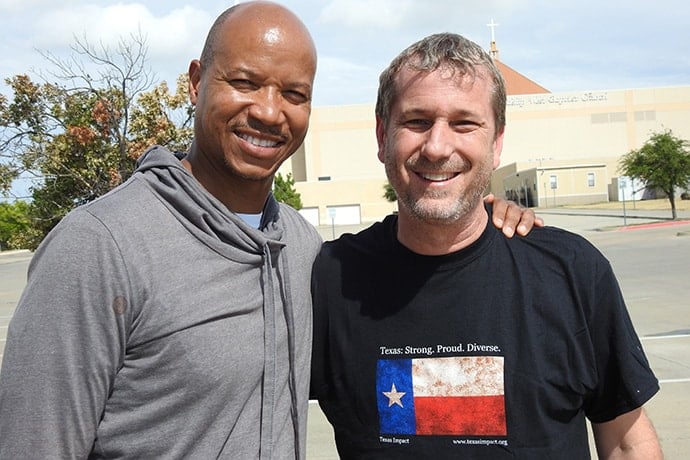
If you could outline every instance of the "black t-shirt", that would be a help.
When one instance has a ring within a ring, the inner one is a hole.
[[[588,242],[575,234],[553,228],[534,228],[527,237],[505,238],[490,224],[476,243],[456,253],[440,256],[420,256],[401,245],[395,237],[396,217],[392,216],[362,232],[325,244],[314,266],[314,344],[311,389],[334,428],[338,450],[342,458],[436,458],[589,458],[585,416],[594,422],[605,422],[640,406],[659,390],[634,330],[609,262]]]

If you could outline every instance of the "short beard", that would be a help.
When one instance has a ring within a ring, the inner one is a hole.
[[[428,192],[422,197],[415,197],[408,190],[400,193],[396,190],[400,207],[406,209],[411,217],[421,222],[445,225],[451,225],[472,214],[482,199],[491,177],[493,170],[491,162],[487,161],[480,165],[476,175],[454,202],[449,204],[442,201],[434,203],[435,199],[443,200],[444,195],[439,193]],[[388,178],[394,177],[395,171],[389,170],[389,162],[385,163]],[[390,169],[396,166],[390,163]],[[391,183],[395,189],[395,185],[391,180]]]

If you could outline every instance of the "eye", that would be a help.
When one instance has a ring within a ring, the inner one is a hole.
[[[452,123],[452,125],[456,131],[464,133],[473,131],[479,128],[479,124],[471,120],[460,120]]]
[[[433,123],[429,120],[416,118],[414,119],[405,120],[404,125],[405,127],[413,131],[424,131],[430,128]]]
[[[231,86],[239,91],[252,91],[257,90],[258,86],[250,80],[244,79],[234,79],[229,81],[229,83]]]
[[[282,92],[282,94],[284,99],[293,104],[302,104],[306,103],[310,101],[310,96],[305,92],[297,90],[286,90]]]

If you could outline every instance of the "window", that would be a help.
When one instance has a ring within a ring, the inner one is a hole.
[[[626,122],[628,117],[626,112],[613,112],[609,113],[595,113],[591,114],[591,123],[596,124],[603,123],[607,123]],[[653,115],[648,115],[644,114],[646,115],[640,115],[645,118]],[[637,119],[641,116],[636,114],[635,113],[635,118]]]
[[[587,181],[588,187],[594,187],[595,185],[595,173],[591,172],[589,173],[587,173]]]
[[[652,121],[656,120],[656,112],[654,111],[637,111],[634,113],[635,121]]]
[[[557,189],[558,184],[557,177],[556,175],[551,175],[550,178],[550,188],[553,190]]]
[[[617,122],[626,122],[627,120],[627,113],[625,112],[615,112],[609,114],[610,120],[610,122],[614,123]]]

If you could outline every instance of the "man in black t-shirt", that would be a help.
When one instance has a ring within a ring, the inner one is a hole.
[[[490,56],[477,45],[453,33],[428,36],[401,53],[382,74],[376,108],[378,153],[398,197],[399,213],[355,235],[347,235],[325,244],[313,268],[314,340],[311,389],[334,428],[338,450],[342,458],[440,459],[447,458],[589,458],[586,418],[592,422],[599,458],[661,459],[658,438],[642,407],[659,389],[635,332],[609,262],[583,238],[556,228],[535,228],[524,238],[505,239],[489,222],[492,209],[482,204],[482,196],[499,161],[504,135],[506,98],[505,85]]]

